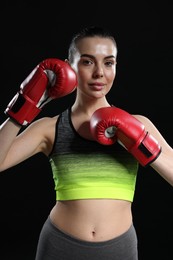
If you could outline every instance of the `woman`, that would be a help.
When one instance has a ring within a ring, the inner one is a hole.
[[[131,207],[133,200],[138,163],[141,163],[140,158],[133,153],[122,143],[115,142],[111,145],[105,145],[96,141],[94,126],[90,123],[95,112],[102,108],[112,107],[106,97],[112,86],[116,75],[116,68],[117,48],[115,40],[108,32],[96,27],[91,27],[83,30],[72,39],[69,50],[69,57],[65,62],[49,59],[41,63],[21,85],[21,90],[9,104],[5,112],[10,117],[1,125],[0,140],[0,170],[3,171],[40,152],[44,153],[49,159],[51,164],[55,183],[56,197],[57,201],[43,227],[39,239],[36,256],[36,260],[44,260],[67,259],[74,260],[78,259],[123,260],[138,260],[136,232],[134,228]],[[157,152],[148,163],[165,179],[172,185],[173,181],[173,151],[150,120],[144,116],[127,114],[140,123],[139,128],[152,135]],[[45,117],[32,122],[41,109],[48,101],[71,93],[77,86],[74,104],[61,114],[51,118]],[[18,134],[21,127],[26,124],[30,124],[22,133]],[[60,83],[56,80],[60,78]],[[54,66],[55,62],[58,67]]]

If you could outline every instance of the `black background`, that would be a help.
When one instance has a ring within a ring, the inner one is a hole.
[[[150,118],[171,146],[173,146],[172,91],[173,82],[172,78],[173,50],[173,20],[172,15],[173,11],[171,2],[143,1],[81,1],[77,3],[65,1],[24,1],[6,1],[1,3],[0,13],[1,41],[0,53],[1,61],[1,85],[0,104],[1,114],[0,121],[3,122],[6,118],[4,110],[18,89],[20,84],[35,66],[39,62],[45,58],[56,57],[64,60],[67,56],[68,47],[73,34],[86,26],[95,24],[105,26],[113,32],[118,44],[118,53],[117,76],[110,94],[108,96],[110,102],[134,114],[142,114]],[[0,259],[5,260],[17,259],[26,260],[34,260],[35,251],[40,230],[51,209],[55,202],[54,185],[50,168],[47,158],[43,154],[39,154],[12,168],[1,173],[0,182]],[[173,218],[173,188],[165,181],[150,167],[144,169],[140,166],[137,180],[135,197],[133,207],[134,223],[137,231],[139,243],[139,260],[173,260],[172,248]],[[48,104],[38,117],[57,114],[72,102],[74,97],[71,95],[62,99]]]

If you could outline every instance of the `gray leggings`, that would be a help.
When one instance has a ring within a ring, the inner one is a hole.
[[[91,242],[80,240],[69,235],[64,233],[52,224],[49,217],[44,224],[42,229],[40,235],[37,248],[36,256],[35,260],[138,260],[137,243],[137,239],[136,232],[132,224],[128,231],[118,237],[107,241],[99,242]]]

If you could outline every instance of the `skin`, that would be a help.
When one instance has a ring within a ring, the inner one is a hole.
[[[76,99],[72,107],[72,123],[77,132],[83,137],[87,139],[92,140],[89,129],[89,123],[91,116],[96,109],[110,105],[106,98],[106,94],[110,91],[116,75],[116,57],[117,51],[115,46],[111,40],[106,38],[93,37],[81,40],[78,44],[78,49],[74,61],[71,65],[77,74],[78,82]],[[125,232],[130,226],[133,220],[131,210],[131,202],[120,200],[96,199],[86,200],[62,201],[58,201],[50,212],[50,216],[52,223],[65,232],[77,238],[89,241],[102,241],[114,238]],[[21,127],[8,119],[1,125],[0,134],[0,171],[7,169],[40,152],[48,156],[52,148],[55,135],[55,125],[57,121],[58,115],[52,118],[45,117],[35,121],[28,126],[21,134],[17,135]],[[154,169],[168,182],[173,186],[173,150],[153,124],[149,119],[141,115],[133,115],[143,123],[145,127],[159,142],[162,148],[162,151],[158,158],[150,165]]]

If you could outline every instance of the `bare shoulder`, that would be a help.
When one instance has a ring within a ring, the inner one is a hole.
[[[147,131],[155,137],[159,142],[162,146],[163,147],[168,148],[168,144],[164,137],[163,136],[160,132],[159,130],[149,118],[145,116],[141,115],[132,115],[137,119],[145,126],[145,130]]]
[[[132,115],[137,119],[144,125],[146,130],[149,131],[149,132],[154,134],[154,133],[158,132],[158,130],[154,124],[148,117],[142,115],[136,114],[138,115],[134,114],[136,115]]]
[[[37,139],[38,143],[37,150],[37,152],[42,152],[47,155],[48,155],[52,148],[52,146],[54,142],[55,133],[56,129],[56,124],[59,116],[58,115],[54,117],[44,117],[39,119],[35,121],[30,125],[28,127],[25,132],[28,134],[26,135],[31,135],[33,139]],[[38,141],[39,140],[41,141]]]
[[[142,123],[146,126],[144,127],[147,127],[154,126],[154,125],[151,120],[147,117],[142,115],[136,114],[134,115],[132,115]]]
[[[44,129],[46,127],[50,127],[52,125],[56,124],[57,120],[59,116],[60,115],[57,115],[53,117],[44,117],[37,120],[32,123],[29,127],[32,126],[30,127],[42,128],[44,125]]]

